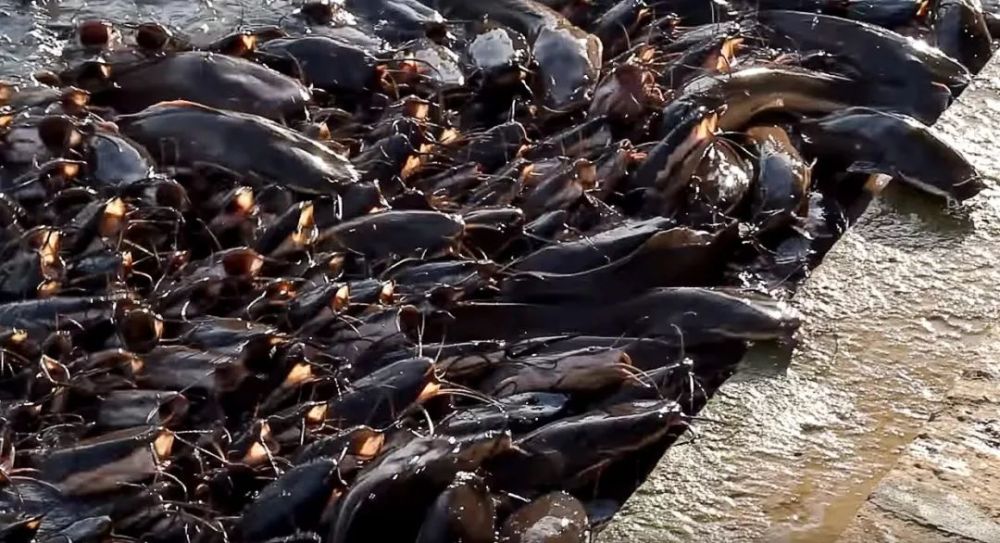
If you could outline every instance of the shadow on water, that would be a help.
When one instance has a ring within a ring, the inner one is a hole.
[[[950,204],[942,199],[927,195],[903,184],[894,182],[889,184],[881,195],[882,200],[891,213],[902,215],[914,215],[920,223],[921,229],[925,234],[939,236],[943,242],[950,240],[959,242],[961,237],[972,234],[975,228],[975,222],[969,209]]]

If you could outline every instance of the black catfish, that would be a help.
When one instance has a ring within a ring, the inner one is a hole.
[[[336,193],[340,186],[357,181],[360,176],[346,158],[315,141],[259,116],[216,109],[188,102],[162,102],[135,114],[119,117],[118,122],[126,134],[147,148],[162,164],[193,168],[203,166],[211,168],[217,167],[233,173],[258,188],[272,183],[301,194],[316,195]]]
[[[188,100],[209,106],[259,115],[273,119],[304,117],[304,110],[311,97],[307,88],[298,81],[268,68],[240,58],[224,55],[193,51],[165,55],[129,64],[113,64],[109,66],[109,88],[96,90],[93,97],[94,103],[111,106],[123,113],[134,113],[159,102],[174,100]]]
[[[846,160],[852,172],[885,174],[932,194],[952,200],[963,201],[979,193],[985,186],[979,173],[958,151],[939,138],[926,126],[913,118],[864,108],[852,108],[816,120],[803,122],[800,128],[804,140],[814,155],[833,156]]]

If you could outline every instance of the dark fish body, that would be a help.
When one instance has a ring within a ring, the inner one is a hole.
[[[533,0],[500,0],[496,2],[485,3],[477,2],[468,2],[464,0],[426,0],[427,3],[434,7],[447,18],[457,19],[476,20],[484,17],[515,30],[533,41],[544,27],[563,24],[567,21],[561,14],[545,5]]]
[[[34,477],[13,476],[9,484],[0,489],[0,505],[5,511],[20,512],[22,516],[21,521],[26,521],[33,517],[39,517],[42,521],[31,534],[43,537],[65,530],[84,519],[103,516],[109,513],[113,505],[106,500],[100,504],[95,504],[74,496],[66,495],[54,485]]]
[[[333,435],[321,438],[301,448],[293,460],[294,464],[304,464],[311,461],[326,458],[344,459],[349,456],[368,457],[378,453],[384,438],[381,433],[367,426],[354,426],[341,431]]]
[[[120,134],[102,131],[97,131],[88,142],[90,153],[88,161],[88,175],[98,187],[127,185],[145,180],[151,177],[154,166],[153,159],[145,149]]]
[[[534,0],[500,0],[493,2],[467,2],[463,0],[431,0],[431,4],[447,17],[474,20],[485,17],[511,28],[527,37],[532,47],[532,55],[538,64],[544,106],[554,110],[559,110],[583,100],[596,84],[602,64],[602,44],[598,38],[573,25],[560,13]]]
[[[1000,36],[1000,4],[995,0],[982,0],[981,3],[985,19],[991,36]]]
[[[723,138],[717,138],[708,145],[703,154],[695,156],[692,162],[692,173],[684,194],[683,209],[692,224],[713,226],[726,223],[744,200],[752,185],[754,172],[753,167],[736,145]]]
[[[387,211],[363,216],[334,226],[320,233],[315,245],[320,249],[348,251],[359,253],[374,259],[383,259],[390,256],[431,255],[444,253],[452,246],[463,232],[464,224],[459,216],[430,211]]]
[[[9,543],[32,543],[36,541],[35,537],[41,525],[41,518],[31,517],[26,518],[18,518],[11,521],[0,521],[0,540]]]
[[[648,220],[631,222],[579,240],[566,242],[550,246],[529,254],[515,264],[514,269],[525,272],[539,272],[569,274],[581,272],[606,265],[627,255],[638,248],[656,233],[670,228],[674,224],[670,219],[654,218]]]
[[[465,56],[474,74],[479,76],[485,85],[510,83],[520,79],[520,72],[521,66],[527,63],[530,58],[530,49],[524,36],[514,30],[501,26],[488,26],[477,33],[470,41],[465,50]]]
[[[143,357],[141,367],[136,371],[138,383],[148,388],[166,390],[196,390],[204,392],[216,393],[231,387],[230,374],[241,377],[242,368],[232,356],[206,352],[202,350],[176,345],[158,346]]]
[[[654,443],[670,431],[676,431],[684,427],[679,407],[670,400],[655,401],[636,401],[557,420],[517,439],[513,451],[497,459],[492,465],[495,484],[499,483],[519,490],[536,492],[561,488],[571,489],[584,482],[600,477],[600,468],[632,452]]]
[[[866,105],[855,103],[860,99],[857,93],[858,83],[842,77],[798,69],[760,66],[743,69],[722,76],[705,76],[692,80],[679,91],[687,97],[698,97],[698,101],[712,106],[725,105],[725,109],[719,114],[718,127],[722,131],[740,130],[757,115],[774,110],[801,114],[831,112],[852,105]]]
[[[327,540],[331,543],[347,543],[362,533],[389,541],[416,539],[424,514],[440,493],[445,490],[459,472],[476,470],[486,460],[508,449],[511,443],[509,433],[488,433],[459,440],[434,437],[412,438],[398,448],[386,454],[359,474],[354,484],[340,500]],[[398,507],[401,498],[410,506],[403,510]],[[393,522],[387,523],[385,514],[392,514]]]
[[[858,78],[871,87],[867,92],[872,104],[853,103],[849,105],[884,106],[926,122],[933,122],[950,102],[971,80],[967,69],[937,49],[883,28],[865,23],[832,16],[801,12],[773,10],[760,12],[754,16],[759,24],[770,30],[769,39],[773,45],[803,52],[827,50],[839,61],[847,62]],[[879,55],[872,57],[872,50],[877,50]]]
[[[435,386],[431,372],[434,364],[427,358],[414,358],[396,362],[355,381],[351,390],[330,401],[327,415],[337,427],[345,428],[362,424],[381,427],[392,422],[423,395],[432,392]]]
[[[645,0],[620,0],[598,16],[590,26],[592,32],[603,44],[604,59],[607,60],[621,53],[629,45],[629,41],[637,32],[650,13]]]
[[[229,112],[184,102],[170,102],[156,105],[136,114],[118,118],[126,135],[145,146],[160,162],[187,167],[202,165],[216,166],[237,174],[254,185],[261,186],[272,183],[303,194],[318,195],[335,193],[340,185],[357,181],[358,174],[346,159],[316,142],[266,119],[249,114]],[[235,142],[240,142],[240,151],[229,148]]]
[[[801,12],[822,14],[842,17],[888,28],[902,27],[916,20],[922,4],[917,0],[848,0],[844,1],[834,0],[764,0],[758,3],[760,10],[787,10]]]
[[[602,45],[598,38],[582,31],[576,27],[569,24],[543,27],[536,36],[533,43],[532,54],[539,66],[539,74],[542,79],[543,102],[546,107],[558,111],[588,99],[597,83],[602,63]]]
[[[332,458],[322,458],[294,467],[263,489],[253,502],[244,511],[239,523],[240,534],[248,541],[262,541],[269,538],[289,535],[304,529],[315,528],[333,491],[338,485],[337,474],[337,461]]]
[[[699,96],[682,96],[669,103],[663,111],[659,140],[627,180],[626,189],[641,193],[666,186],[674,180],[678,171],[690,153],[702,146],[711,135],[717,120],[717,116],[710,107],[706,107]]]
[[[669,286],[691,286],[711,282],[712,271],[727,253],[727,244],[710,233],[684,228],[676,228],[655,233],[632,253],[603,266],[572,274],[529,272],[512,275],[502,282],[501,288],[505,301],[557,303],[556,302],[588,299],[612,302],[623,300],[651,288]]]
[[[684,355],[681,343],[669,338],[649,338],[572,335],[540,337],[509,345],[508,350],[511,356],[522,357],[531,354],[541,356],[581,349],[618,349],[627,355],[634,366],[642,370],[654,370],[664,365],[678,363]]]
[[[787,134],[779,127],[755,127],[748,131],[748,135],[757,142],[757,177],[751,200],[751,212],[756,225],[761,231],[786,225],[805,215],[811,180],[810,169],[789,140]]]
[[[973,73],[978,73],[985,65],[993,54],[992,38],[979,0],[941,0],[937,5],[933,25],[933,30],[937,47],[948,56],[959,61]]]
[[[500,542],[505,543],[584,543],[589,540],[590,534],[587,511],[582,503],[574,497],[564,492],[554,492],[540,497],[514,512],[504,523],[500,530]]]
[[[454,153],[456,159],[460,162],[474,162],[480,164],[484,172],[492,172],[507,164],[527,141],[527,134],[525,128],[521,123],[515,121],[494,126],[480,134],[476,134],[466,141],[462,141],[460,145]]]
[[[910,23],[917,17],[922,5],[919,0],[848,0],[846,18],[864,22],[888,28],[902,27]],[[799,11],[809,11],[807,10],[795,9]]]
[[[460,474],[459,478],[435,500],[428,513],[415,542],[420,543],[492,543],[494,539],[494,526],[496,519],[495,507],[485,483],[480,479],[470,474]]]
[[[158,465],[170,451],[173,437],[170,433],[142,426],[135,429],[129,429],[104,435],[87,442],[82,442],[70,448],[56,450],[47,457],[42,468],[43,479],[56,485],[65,493],[75,495],[97,494],[114,490],[123,484],[139,482],[150,478],[156,473]]]
[[[675,13],[683,25],[699,27],[716,23],[720,20],[731,20],[735,14],[734,4],[721,0],[704,1],[700,0],[648,0],[649,6],[659,13]]]
[[[85,327],[81,332],[86,332],[88,327],[101,325],[110,321],[111,317],[109,310],[114,300],[108,298],[94,297],[60,297],[46,299],[12,302],[0,305],[0,325],[15,328],[24,329],[32,333],[44,336],[49,331],[55,330],[60,318],[72,315]]]
[[[981,178],[973,166],[957,151],[933,134],[926,126],[911,118],[862,108],[853,108],[816,120],[802,123],[802,134],[811,149],[820,154],[837,155],[850,164],[850,171],[885,174],[932,194],[959,201],[971,198],[984,188]]]
[[[613,139],[607,118],[600,116],[595,116],[589,120],[553,135],[535,144],[523,153],[524,158],[534,161],[550,158],[566,157],[571,158],[593,158],[612,144]]]
[[[430,262],[425,264],[413,264],[390,270],[389,277],[396,283],[398,295],[418,298],[429,295],[436,290],[447,290],[455,294],[462,293],[470,293],[488,285],[493,271],[497,268],[492,261],[459,260],[451,261]]]
[[[528,392],[508,396],[499,400],[500,405],[472,407],[458,410],[438,427],[438,431],[445,435],[463,435],[476,434],[492,430],[500,431],[507,430],[517,433],[529,431],[556,418],[563,413],[566,408],[570,398],[564,394],[548,392]]]
[[[348,11],[365,19],[374,29],[377,34],[388,40],[397,41],[412,39],[419,37],[444,25],[444,19],[440,13],[417,0],[347,0],[344,5]]]
[[[282,59],[293,59],[296,67],[307,82],[314,86],[333,93],[344,93],[349,96],[355,96],[374,87],[377,77],[376,70],[378,63],[377,59],[366,51],[350,46],[339,40],[324,36],[308,36],[299,38],[284,38],[268,41],[259,48],[260,53]]]
[[[128,65],[113,65],[111,72],[113,88],[95,94],[95,101],[109,105],[123,113],[136,113],[159,102],[181,100],[196,102],[207,106],[253,114],[273,119],[302,116],[310,97],[308,90],[299,82],[270,69],[240,58],[201,52],[182,52]]]
[[[113,525],[112,519],[107,515],[85,518],[73,523],[61,529],[53,535],[39,539],[39,543],[58,543],[64,541],[72,541],[75,543],[102,543],[110,537]]]
[[[770,340],[787,338],[801,322],[789,309],[772,301],[746,298],[725,290],[684,287],[655,289],[635,298],[611,305],[563,304],[558,306],[527,304],[493,303],[476,303],[460,304],[449,310],[455,319],[442,331],[450,340],[465,341],[489,337],[509,339],[517,339],[533,335],[584,334],[589,335],[611,335],[625,333],[641,337],[650,336],[682,341],[689,346],[733,339],[754,340]],[[590,317],[594,311],[603,316],[596,321]]]
[[[177,418],[183,415],[187,408],[187,399],[180,393],[155,390],[118,390],[106,394],[102,402],[95,423],[101,429],[116,430],[144,425],[159,426],[169,422],[177,422]]]

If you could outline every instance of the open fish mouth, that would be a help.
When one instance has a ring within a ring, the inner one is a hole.
[[[610,519],[731,374],[753,343],[790,344],[804,320],[789,301],[823,256],[889,181],[960,206],[988,186],[971,162],[928,127],[988,60],[999,15],[962,0],[882,2],[879,6],[807,1],[664,2],[659,0],[310,0],[236,15],[223,5],[195,33],[177,12],[155,6],[141,16],[107,11],[70,23],[33,5],[11,13],[45,22],[26,43],[59,44],[26,54],[47,66],[0,66],[22,76],[0,88],[0,541],[328,541],[586,541]]]

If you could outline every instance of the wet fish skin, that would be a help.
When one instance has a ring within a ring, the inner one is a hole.
[[[945,109],[953,97],[969,84],[971,77],[966,68],[937,49],[889,30],[866,23],[828,15],[780,10],[765,10],[755,14],[754,18],[767,33],[769,43],[775,46],[802,52],[815,51],[828,51],[840,61],[846,62],[868,85],[868,97],[873,103],[850,103],[850,105],[883,107],[909,115],[926,123],[932,123]],[[874,60],[870,53],[876,47],[880,53]]]
[[[713,271],[734,240],[728,229],[717,235],[683,227],[678,227],[654,233],[632,252],[603,265],[569,274],[534,271],[519,272],[509,276],[500,283],[502,300],[514,302],[541,302],[550,303],[585,300],[615,302],[640,294],[650,288],[668,286],[693,286],[710,283]]]
[[[440,330],[428,326],[430,335],[446,334],[450,340],[463,341],[488,338],[521,339],[537,335],[575,334],[612,336],[623,333],[640,337],[660,337],[694,346],[736,339],[748,341],[780,340],[789,338],[801,323],[799,316],[784,304],[754,296],[746,297],[740,292],[722,288],[667,287],[650,290],[640,296],[613,304],[584,303],[553,305],[506,303],[462,303],[450,309],[454,320],[442,325]],[[603,315],[599,322],[589,318],[593,314]]]
[[[464,223],[460,216],[431,211],[389,211],[366,215],[334,226],[321,232],[315,244],[319,250],[349,251],[364,255],[376,261],[392,257],[405,257],[419,254],[425,256],[447,253],[460,237],[464,229]]]
[[[361,424],[381,427],[392,422],[422,396],[433,392],[437,386],[432,374],[433,362],[426,358],[413,358],[395,362],[354,381],[352,389],[329,401],[327,416],[337,427],[344,428]]]
[[[408,539],[417,537],[424,512],[460,472],[474,471],[486,461],[509,449],[512,443],[508,433],[486,433],[461,439],[433,437],[412,438],[368,467],[359,475],[354,484],[340,500],[327,538],[328,543],[347,543],[358,533]],[[402,512],[396,505],[403,496],[413,506]],[[381,514],[394,510],[396,522],[387,524]]]
[[[130,65],[111,65],[111,88],[94,93],[94,102],[108,105],[123,113],[136,113],[159,102],[174,100],[188,100],[208,106],[229,109],[273,119],[301,116],[311,99],[308,89],[297,81],[270,69],[243,59],[224,55],[193,51],[170,54],[149,60],[143,60]]]
[[[747,133],[751,140],[755,142],[757,154],[757,176],[753,187],[750,207],[753,221],[758,230],[762,232],[794,223],[805,216],[808,210],[808,194],[811,187],[811,168],[792,144],[786,131],[777,126],[760,126],[749,129]]]
[[[300,74],[307,82],[326,91],[336,94],[342,93],[347,96],[353,98],[373,88],[376,84],[378,60],[367,52],[335,39],[321,35],[293,38],[284,38],[267,41],[257,49],[266,63],[269,57],[276,57],[276,60],[293,59]]]
[[[992,37],[985,18],[982,6],[979,0],[943,0],[938,2],[933,24],[933,30],[937,47],[950,57],[959,61],[974,74],[980,72],[993,54]]]
[[[679,406],[668,400],[638,400],[554,421],[514,440],[515,449],[494,459],[490,466],[490,482],[529,495],[535,495],[551,490],[572,489],[600,477],[601,468],[658,440],[671,431],[677,431],[685,427]]]
[[[415,543],[492,543],[494,539],[494,525],[496,521],[496,509],[487,487],[481,479],[471,474],[463,473],[436,499],[426,516]]]
[[[606,265],[631,253],[658,232],[669,229],[675,223],[669,219],[657,217],[646,220],[629,221],[621,225],[590,236],[549,246],[528,254],[513,265],[514,269],[525,272],[540,272],[570,274],[584,271]]]
[[[924,191],[950,200],[963,201],[978,194],[985,186],[978,172],[962,155],[917,120],[905,116],[864,108],[850,108],[823,118],[801,123],[800,130],[807,145],[814,154],[838,156],[850,164],[850,171],[885,174]]]
[[[534,0],[500,0],[492,2],[468,2],[464,0],[427,0],[428,4],[436,8],[446,16],[473,20],[485,17],[516,30],[528,38],[532,48],[532,55],[539,67],[539,86],[542,92],[542,104],[551,110],[558,111],[581,103],[593,89],[602,66],[603,46],[598,38],[573,25],[562,14]]]
[[[359,180],[359,174],[345,158],[318,143],[267,119],[249,114],[220,110],[187,102],[163,102],[131,115],[123,115],[116,120],[125,134],[141,144],[156,157],[160,165],[173,165],[182,167],[213,166],[233,172],[252,185],[262,187],[267,183],[273,183],[304,195],[326,195],[339,193],[343,187]],[[235,151],[227,146],[238,140],[243,150]]]
[[[591,537],[587,511],[579,500],[565,492],[554,492],[537,498],[513,513],[504,523],[499,531],[499,542],[504,543],[585,543]]]
[[[252,503],[246,507],[238,523],[240,534],[248,541],[261,541],[266,539],[291,535],[300,530],[306,530],[318,527],[321,516],[333,491],[340,485],[336,474],[338,463],[334,458],[320,458],[293,467],[263,489]]]
[[[478,406],[457,410],[439,424],[438,431],[444,435],[462,435],[475,434],[493,430],[498,431],[508,430],[518,434],[533,430],[564,413],[570,399],[568,395],[550,392],[527,392],[511,395],[498,400],[501,405]]]

